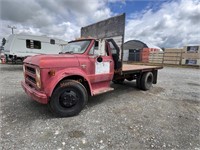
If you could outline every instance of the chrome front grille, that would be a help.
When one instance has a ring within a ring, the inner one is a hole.
[[[27,79],[35,84],[36,84],[36,82],[35,78],[31,77],[32,76],[27,75]]]
[[[27,66],[26,65],[26,70],[29,72],[33,74],[36,74],[35,68],[34,68]]]
[[[24,65],[25,69],[25,73],[24,71],[25,79],[26,84],[30,86],[31,87],[37,88],[36,83],[36,67],[31,65],[25,64],[24,63],[25,67]]]

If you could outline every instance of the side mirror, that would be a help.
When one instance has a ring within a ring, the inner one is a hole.
[[[102,62],[103,60],[103,59],[100,55],[97,59],[97,62]]]

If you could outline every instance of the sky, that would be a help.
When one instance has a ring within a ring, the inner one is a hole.
[[[125,34],[125,41],[131,40],[135,39],[161,47],[168,48],[173,48],[182,47],[185,45],[196,44],[200,44],[200,0],[0,0],[0,41],[3,37],[7,38],[11,34],[11,30],[8,25],[17,27],[14,31],[15,34],[45,35],[50,37],[59,38],[68,41],[73,40],[76,38],[80,37],[80,28],[104,19],[124,13],[126,13]]]

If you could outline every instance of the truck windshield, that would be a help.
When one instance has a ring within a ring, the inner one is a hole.
[[[90,43],[90,40],[84,40],[82,41],[77,41],[68,43],[67,45],[63,47],[62,53],[84,53]]]

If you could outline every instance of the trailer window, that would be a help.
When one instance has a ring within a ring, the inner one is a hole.
[[[54,39],[50,39],[50,44],[55,44],[55,40]]]
[[[41,49],[41,42],[40,41],[30,40],[26,40],[26,47],[32,49]]]

